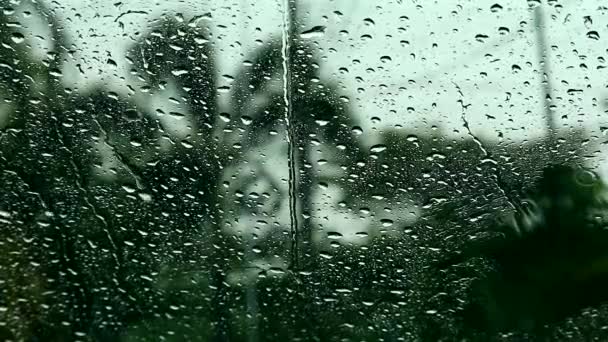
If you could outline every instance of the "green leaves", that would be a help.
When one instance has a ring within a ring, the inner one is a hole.
[[[469,328],[487,332],[517,330],[536,331],[548,323],[556,322],[589,306],[596,306],[608,300],[608,295],[601,289],[608,284],[608,268],[607,259],[608,231],[603,223],[597,221],[595,215],[606,210],[606,186],[596,175],[587,170],[563,165],[553,165],[545,168],[541,177],[530,193],[528,203],[534,203],[531,207],[521,207],[508,224],[499,227],[500,235],[470,244],[458,256],[444,261],[443,266],[459,263],[475,257],[488,258],[496,264],[496,270],[476,282],[472,290],[469,306],[464,310],[464,319]]]

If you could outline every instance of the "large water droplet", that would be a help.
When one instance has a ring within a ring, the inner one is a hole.
[[[490,8],[491,12],[498,12],[502,10],[504,8],[499,4],[497,3],[493,5]]]
[[[386,150],[387,148],[387,146],[383,144],[376,144],[378,145],[373,145],[370,149],[370,151],[374,153],[378,153]]]
[[[326,28],[326,26],[315,26],[310,29],[304,31],[300,33],[300,37],[304,39],[308,39],[321,37],[325,34]]]
[[[175,76],[180,76],[188,73],[188,70],[179,68],[181,69],[174,69],[170,72]]]
[[[600,36],[598,32],[596,31],[591,31],[587,32],[586,36],[591,39],[595,40],[599,40],[600,38]]]
[[[24,42],[25,38],[24,35],[18,32],[14,32],[11,36],[11,39],[13,42],[18,44]]]

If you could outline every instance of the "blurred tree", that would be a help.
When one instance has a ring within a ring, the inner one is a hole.
[[[540,338],[546,324],[555,323],[587,307],[600,304],[608,300],[604,290],[607,277],[605,246],[608,238],[605,230],[606,194],[605,184],[592,171],[560,165],[555,165],[545,168],[535,187],[519,209],[507,223],[501,226],[498,234],[471,243],[458,255],[446,260],[441,264],[450,265],[464,262],[471,258],[484,257],[494,262],[497,268],[473,284],[470,303],[464,310],[465,328],[487,333],[512,330],[529,332]]]

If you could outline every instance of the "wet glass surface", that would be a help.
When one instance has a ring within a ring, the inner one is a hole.
[[[601,341],[608,335],[608,264],[606,218],[606,55],[605,40],[608,8],[595,1],[409,1],[296,0],[266,1],[96,1],[0,0],[0,340],[12,341],[516,341],[526,340]]]

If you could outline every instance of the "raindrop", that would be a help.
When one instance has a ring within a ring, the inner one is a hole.
[[[408,135],[406,138],[407,141],[410,142],[417,142],[419,140],[418,137],[419,136],[413,135]]]
[[[201,45],[206,43],[210,41],[202,36],[198,35],[199,36],[195,36],[194,39],[195,43]]]
[[[380,221],[382,225],[382,226],[387,227],[388,227],[392,226],[394,222],[392,220],[388,219],[381,219],[381,221]]]
[[[320,252],[319,255],[320,256],[325,259],[329,259],[328,260],[333,258],[334,257],[330,254],[326,252]]]
[[[367,41],[372,40],[372,36],[368,34],[365,34],[360,37],[362,41]]]
[[[321,37],[325,34],[326,28],[326,26],[315,26],[310,29],[304,31],[300,33],[300,37],[304,39],[308,39]]]
[[[183,50],[183,47],[177,44],[173,43],[168,45],[170,46],[169,47],[174,50],[176,51],[180,51]]]
[[[374,153],[378,153],[386,150],[387,148],[387,146],[383,144],[376,144],[378,145],[373,145],[370,149],[371,152]]]
[[[589,27],[589,26],[593,24],[593,21],[591,17],[589,16],[584,16],[583,18],[585,26]]]
[[[533,7],[537,6],[541,4],[541,0],[527,0],[528,5],[529,7]]]
[[[54,68],[49,71],[49,73],[50,75],[56,77],[62,77],[63,75],[61,71],[55,68]]]
[[[475,37],[476,40],[480,42],[485,42],[485,40],[489,38],[489,36],[484,34],[477,34]]]
[[[366,18],[362,21],[367,25],[370,26],[374,26],[375,24],[375,22],[370,18]]]
[[[132,193],[136,192],[136,189],[128,185],[123,185],[122,187],[124,191],[128,193]]]
[[[502,10],[504,8],[499,4],[497,3],[493,5],[490,8],[491,12],[498,12]]]
[[[188,73],[188,70],[179,68],[181,69],[174,69],[170,72],[175,76],[180,76]]]
[[[152,195],[145,193],[139,193],[138,196],[145,202],[151,202],[152,200]]]
[[[384,63],[391,62],[392,60],[390,56],[383,56],[379,58],[381,59],[380,60]]]
[[[581,89],[571,89],[573,88],[567,90],[567,92],[568,95],[574,95],[579,93],[583,93],[583,90]]]
[[[18,44],[24,42],[25,38],[24,35],[18,32],[14,32],[11,36],[11,40],[16,43]]]
[[[217,91],[220,93],[228,93],[230,91],[230,87],[228,86],[221,86],[217,88]]]
[[[587,32],[586,36],[591,39],[595,40],[599,40],[600,36],[598,32],[596,31],[590,31],[588,32]]]
[[[330,122],[327,120],[326,120],[319,119],[315,120],[315,122],[317,125],[322,127],[327,125]]]
[[[222,121],[227,122],[227,123],[231,121],[230,114],[228,113],[220,113],[219,116],[222,120]]]
[[[253,119],[251,117],[247,116],[243,116],[242,115],[241,120],[244,125],[250,125],[252,123]]]
[[[185,114],[178,112],[174,111],[170,111],[172,112],[169,112],[169,115],[173,117],[178,118],[180,119],[185,117]]]
[[[327,233],[327,237],[330,239],[339,239],[343,237],[343,234],[342,234],[338,232],[334,232],[332,231]]]

